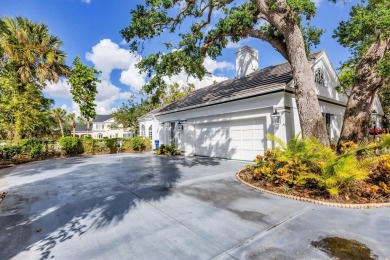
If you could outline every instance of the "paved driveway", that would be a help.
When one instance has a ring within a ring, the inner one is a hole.
[[[244,162],[208,159],[204,158],[160,157],[149,154],[119,154],[113,155],[46,160],[0,170],[0,191],[5,190],[9,192],[0,208],[0,259],[50,259],[208,259],[212,258],[231,259],[327,259],[327,254],[312,246],[311,242],[326,236],[332,236],[355,240],[364,244],[382,260],[390,256],[390,208],[363,210],[328,208],[268,195],[252,190],[235,180],[235,172],[245,166]]]

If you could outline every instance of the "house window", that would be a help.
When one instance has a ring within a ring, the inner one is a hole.
[[[315,83],[316,83],[320,85],[325,86],[324,77],[324,73],[322,69],[321,68],[317,68],[315,72]]]
[[[130,132],[128,133],[124,133],[123,136],[125,138],[133,138],[134,137],[134,133]]]
[[[143,124],[141,127],[141,136],[145,136],[146,134],[145,126]]]
[[[149,138],[150,139],[152,140],[152,125],[151,125],[148,130]]]
[[[97,136],[98,138],[102,138],[103,136],[100,132]]]

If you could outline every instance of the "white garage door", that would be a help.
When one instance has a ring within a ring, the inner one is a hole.
[[[254,160],[255,156],[264,152],[265,148],[265,119],[257,118],[255,119],[236,120],[201,124],[196,125],[196,144],[195,151],[196,155],[245,160]]]

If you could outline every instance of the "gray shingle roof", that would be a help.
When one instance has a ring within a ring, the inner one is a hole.
[[[231,79],[203,88],[194,91],[185,97],[165,107],[157,112],[162,114],[169,111],[179,110],[188,107],[198,106],[205,103],[221,101],[245,96],[249,97],[258,93],[260,88],[266,88],[267,86],[281,84],[286,84],[292,80],[292,75],[290,63],[286,62],[280,64],[267,67],[239,79]],[[315,60],[324,51],[320,51],[315,53],[311,54],[310,61]]]
[[[112,119],[112,115],[96,115],[95,119],[92,120],[92,122],[103,122],[110,119],[111,117]]]
[[[75,129],[76,132],[87,132],[87,126],[76,126]],[[90,125],[90,127],[89,131],[92,131],[92,125]]]

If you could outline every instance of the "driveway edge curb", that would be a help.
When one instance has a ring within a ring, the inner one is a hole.
[[[366,209],[375,208],[390,207],[390,203],[378,203],[356,204],[351,204],[337,203],[321,201],[318,200],[301,197],[284,194],[282,194],[267,190],[253,185],[243,180],[239,175],[241,171],[240,171],[236,173],[236,177],[241,183],[261,192],[286,198],[300,201],[312,203],[316,205],[332,207],[344,208],[353,209]]]

